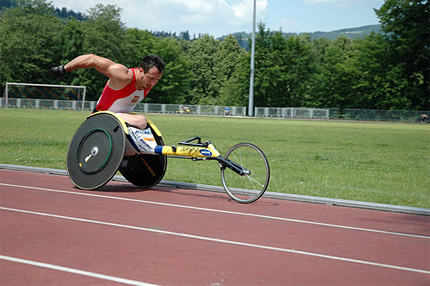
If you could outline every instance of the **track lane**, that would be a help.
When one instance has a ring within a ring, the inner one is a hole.
[[[368,261],[370,256],[372,261],[379,263],[408,267],[408,261],[413,261],[421,267],[427,267],[426,255],[422,255],[421,249],[429,243],[429,237],[399,237],[395,239],[389,239],[393,234],[377,233],[338,227],[314,225],[256,217],[245,217],[228,213],[209,213],[205,210],[181,208],[148,204],[137,201],[127,201],[112,199],[108,197],[77,196],[72,193],[48,193],[36,190],[27,190],[27,192],[20,192],[13,189],[13,193],[9,194],[9,198],[18,203],[8,203],[8,199],[3,203],[7,206],[14,207],[37,212],[40,205],[49,200],[50,204],[44,207],[44,213],[101,221],[108,219],[108,223],[124,224],[137,227],[148,228],[154,228],[179,233],[222,239],[289,249],[304,250],[323,255],[327,255]],[[411,242],[417,246],[407,251],[397,259],[392,257],[391,252],[404,250]],[[104,206],[93,210],[92,205]],[[71,209],[68,201],[74,201],[73,207]],[[177,218],[186,218],[179,224]],[[255,233],[256,230],[269,230],[264,232]],[[370,245],[363,249],[362,244]],[[170,214],[174,212],[174,217]],[[358,245],[357,240],[361,241]],[[346,252],[349,256],[345,257]]]
[[[422,238],[401,237],[385,234],[362,232],[358,236],[356,230],[334,228],[263,218],[224,213],[204,212],[203,210],[146,204],[140,202],[120,201],[107,198],[93,197],[48,192],[40,190],[8,191],[5,186],[1,186],[2,206],[25,208],[58,214],[103,221],[103,219],[113,223],[156,229],[254,244],[333,255],[338,254],[356,259],[362,257],[382,263],[388,259],[390,265],[395,265],[393,259],[401,265],[412,263],[416,269],[428,269],[428,256],[423,256],[423,250],[428,250],[428,244],[419,242]],[[160,267],[164,266],[172,276],[186,283],[185,277],[180,278],[175,268],[179,264],[189,266],[182,270],[195,275],[197,269],[203,269],[204,277],[212,277],[207,269],[219,269],[215,275],[221,282],[229,284],[246,274],[262,282],[271,281],[265,284],[281,284],[291,281],[302,283],[325,284],[324,276],[333,279],[333,274],[323,272],[330,270],[338,273],[339,269],[345,270],[338,282],[345,285],[354,280],[347,277],[362,277],[365,272],[370,273],[364,281],[375,282],[398,276],[404,277],[400,281],[428,281],[428,274],[414,274],[404,271],[382,269],[369,265],[356,265],[350,262],[342,262],[292,253],[278,254],[279,251],[264,249],[252,249],[244,245],[227,245],[214,241],[198,241],[191,242],[185,238],[158,233],[150,245],[133,243],[126,245],[134,245],[142,251],[155,251],[162,257],[171,257],[172,264],[154,264]],[[231,202],[224,195],[193,191],[156,189],[142,192],[120,184],[115,184],[103,191],[90,193],[129,199],[144,197],[153,201],[174,199],[177,205],[181,200],[191,205],[208,207],[212,209],[221,206],[223,211],[243,211],[274,216],[289,217],[291,208],[299,208],[311,218],[313,208],[335,211],[336,217],[353,209],[266,200],[245,207]],[[412,216],[397,222],[398,214],[393,214],[395,219],[387,227],[392,229],[392,224],[403,224],[408,220],[416,222],[404,228],[407,232],[422,235],[429,235],[426,226],[427,220],[420,222],[421,216]],[[376,223],[379,229],[389,217],[386,213],[370,211],[372,215],[355,216],[354,225],[365,220],[365,225],[370,225],[370,217],[380,214]],[[68,191],[80,193],[81,191],[69,187],[64,177],[48,176],[49,183],[35,185],[53,187],[57,184]],[[245,261],[252,265],[260,263],[260,257],[265,264],[260,264],[265,273],[260,273],[252,267],[253,271],[242,270]],[[33,245],[38,239],[28,239],[30,226],[23,228],[23,242]],[[154,273],[158,273],[150,283],[172,284],[158,276],[161,269],[155,267]],[[45,218],[34,218],[38,225],[50,224],[59,218]],[[305,265],[314,265],[317,271],[310,277],[304,274],[309,268]],[[86,246],[77,244],[80,248],[73,251],[82,254],[82,249],[93,249],[97,243]],[[70,232],[68,227],[58,232],[51,241],[63,240],[55,236]],[[110,226],[97,226],[88,228],[100,228],[102,232],[111,233]],[[136,259],[131,252],[125,252],[122,243],[120,249],[132,260]],[[75,222],[63,221],[58,224],[73,225],[72,229],[76,229]],[[47,244],[48,252],[62,247]],[[1,249],[14,249],[15,240],[11,239],[9,247]],[[99,244],[116,245],[113,240]],[[229,274],[219,274],[226,273],[226,266],[234,272]],[[374,244],[375,249],[370,252],[368,244]],[[416,252],[409,244],[419,245]],[[126,192],[114,192],[111,190],[120,188]],[[155,234],[145,233],[144,238],[151,237]],[[393,249],[400,250],[393,258]],[[129,273],[127,278],[132,279],[134,273]],[[7,176],[10,184],[13,176]],[[26,249],[27,254],[35,250]],[[76,240],[76,234],[69,235]],[[47,175],[37,174],[46,179]],[[40,252],[32,258],[40,257]],[[79,233],[89,234],[87,230]],[[142,234],[136,235],[143,240]],[[18,183],[24,183],[22,177]],[[149,265],[145,259],[144,266]],[[2,183],[5,177],[2,172]],[[177,249],[188,249],[183,252]],[[234,260],[238,265],[229,262]],[[2,211],[2,221],[5,216]],[[321,218],[316,215],[313,219]],[[197,255],[190,255],[198,251]]]
[[[276,250],[258,249],[249,250],[248,246],[224,244],[214,241],[194,241],[187,238],[149,232],[137,232],[133,229],[125,229],[107,225],[95,226],[73,221],[47,217],[36,217],[22,214],[12,216],[22,225],[39,226],[31,231],[33,236],[31,245],[25,244],[28,234],[27,229],[20,235],[18,230],[11,244],[16,243],[16,248],[8,244],[8,249],[15,249],[7,255],[18,257],[25,255],[28,259],[45,261],[67,267],[78,265],[85,270],[107,275],[124,276],[128,279],[149,281],[154,280],[159,284],[183,284],[196,285],[207,284],[209,276],[220,277],[219,273],[231,273],[225,277],[232,284],[262,285],[267,278],[272,286],[274,281],[279,281],[281,285],[289,284],[290,276],[297,277],[298,284],[326,284],[325,280],[317,281],[328,275],[334,284],[351,285],[360,277],[360,283],[387,283],[389,278],[397,277],[397,281],[401,284],[417,281],[425,282],[428,274],[414,273],[407,271],[359,264],[343,261],[322,259],[293,253],[284,253]],[[309,267],[316,267],[312,277],[304,276]],[[18,247],[23,244],[27,247]],[[52,232],[53,227],[56,231]]]

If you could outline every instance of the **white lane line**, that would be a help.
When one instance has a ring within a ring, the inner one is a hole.
[[[221,243],[255,248],[275,251],[291,253],[315,257],[360,264],[361,264],[374,266],[419,273],[430,274],[430,271],[405,267],[398,266],[367,261],[347,258],[334,256],[315,253],[290,249],[254,244],[207,237],[182,233],[161,230],[114,223],[86,219],[52,214],[10,208],[0,207],[1,210],[17,212],[35,215],[50,217],[69,220],[96,224],[129,229],[151,232],[181,237],[196,239],[201,240]]]
[[[417,235],[411,234],[394,232],[372,229],[363,228],[332,224],[301,220],[278,217],[263,215],[248,213],[229,211],[205,208],[184,205],[165,203],[149,201],[134,199],[102,195],[87,193],[83,193],[59,190],[44,188],[28,186],[0,183],[0,185],[19,188],[27,189],[31,189],[52,192],[69,194],[74,195],[86,196],[117,200],[141,203],[164,206],[197,210],[203,211],[237,215],[254,217],[266,219],[270,219],[284,221],[307,224],[329,227],[345,229],[357,231],[361,231],[384,234],[402,236],[414,238],[430,239],[430,236]]]
[[[77,269],[51,264],[40,262],[24,259],[8,256],[0,255],[0,259],[13,262],[30,265],[45,268],[51,269],[59,271],[87,276],[104,280],[106,280],[129,285],[147,286],[151,286],[155,285],[144,282],[121,278],[92,272]]]

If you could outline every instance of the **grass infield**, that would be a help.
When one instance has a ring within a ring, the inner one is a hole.
[[[254,143],[262,149],[268,158],[271,169],[271,180],[268,191],[325,197],[417,207],[430,208],[430,124],[374,123],[354,122],[312,121],[218,117],[200,117],[189,115],[147,115],[161,130],[166,145],[174,145],[178,142],[196,136],[215,142],[218,150],[223,154],[236,143],[245,142]],[[75,131],[88,114],[84,112],[23,109],[0,109],[0,163],[60,169],[66,169],[66,156],[69,144]],[[179,159],[169,159],[165,180],[214,185],[221,185],[219,167],[214,161],[198,162]]]

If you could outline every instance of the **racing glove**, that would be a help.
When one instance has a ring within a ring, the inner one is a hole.
[[[63,77],[68,73],[64,67],[64,65],[63,65],[56,67],[52,67],[50,71],[51,71],[51,73],[59,79]]]

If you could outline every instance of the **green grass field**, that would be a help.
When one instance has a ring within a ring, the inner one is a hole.
[[[401,205],[430,208],[430,125],[418,124],[342,122],[213,117],[201,117],[185,115],[148,115],[163,133],[163,138],[166,145],[173,145],[180,141],[196,136],[201,136],[203,140],[212,140],[223,155],[234,144],[245,141],[257,144],[265,153],[271,166],[271,181],[268,191]],[[60,169],[65,169],[68,145],[75,131],[88,114],[83,112],[22,109],[0,109],[0,163]],[[165,180],[215,185],[221,185],[219,169],[215,162],[193,162],[189,160],[169,159]]]

